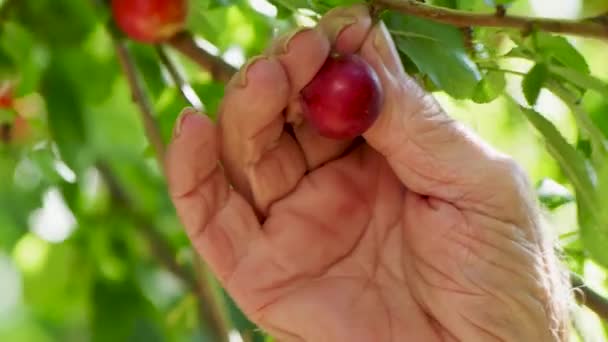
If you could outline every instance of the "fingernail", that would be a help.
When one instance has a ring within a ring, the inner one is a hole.
[[[241,70],[239,74],[239,79],[238,86],[243,87],[243,88],[247,86],[248,81],[247,76],[247,74],[250,68],[257,62],[261,60],[266,60],[269,58],[268,57],[264,55],[260,55],[252,58],[241,68]]]
[[[298,96],[298,99],[291,102],[288,106],[285,117],[285,121],[290,124],[294,127],[298,127],[302,124],[304,120],[303,113],[304,102],[302,98]]]
[[[328,20],[324,26],[324,30],[328,37],[332,43],[336,42],[339,36],[345,29],[354,24],[357,23],[357,18],[352,16],[340,16],[329,20]]]
[[[280,44],[280,50],[276,52],[278,52],[278,54],[284,54],[288,52],[289,46],[291,42],[298,34],[312,30],[314,28],[306,27],[299,27],[288,33],[285,36],[282,44]]]
[[[176,122],[173,133],[173,139],[178,138],[181,134],[186,124],[187,118],[198,114],[198,112],[195,108],[188,107],[183,110],[179,115],[176,121]]]
[[[374,48],[379,49],[383,48],[386,46],[386,42],[385,35],[389,32],[385,32],[386,28],[384,25],[380,24],[374,28],[375,33],[374,34],[373,44]]]

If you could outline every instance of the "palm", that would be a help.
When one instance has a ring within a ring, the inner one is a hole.
[[[275,330],[278,335],[295,335],[313,341],[369,341],[379,337],[378,333],[391,334],[391,321],[394,328],[402,329],[406,327],[405,317],[411,325],[414,312],[418,311],[403,305],[404,301],[413,305],[405,280],[401,261],[404,217],[403,208],[405,191],[382,158],[365,145],[345,157],[320,168],[305,177],[293,193],[274,205],[264,226],[265,237],[253,242],[247,257],[228,282],[229,290],[247,299],[241,303],[246,311]],[[318,322],[313,326],[302,326],[296,331],[291,331],[289,321],[305,321],[303,317],[315,317]],[[344,330],[330,331],[320,328],[324,324],[344,327]],[[261,277],[257,271],[264,268],[268,273]],[[398,307],[393,305],[397,298],[402,298]],[[377,340],[389,341],[388,337]]]
[[[245,311],[279,336],[296,336],[308,341],[392,341],[395,336],[403,336],[405,331],[414,340],[433,341],[437,335],[446,336],[452,335],[436,321],[442,317],[429,319],[430,312],[425,312],[419,303],[424,298],[415,298],[412,292],[412,276],[425,281],[415,283],[416,291],[433,291],[445,289],[453,294],[442,305],[457,304],[459,293],[476,290],[453,287],[454,281],[437,278],[436,274],[445,260],[436,250],[451,251],[462,249],[455,240],[439,239],[430,230],[443,234],[445,228],[458,228],[457,210],[436,210],[438,205],[449,206],[432,199],[435,210],[429,206],[429,200],[406,189],[392,171],[385,159],[367,145],[362,145],[351,153],[318,169],[306,176],[293,193],[274,205],[263,227],[266,235],[252,242],[251,252],[241,263],[227,282],[227,289],[238,296]],[[307,322],[307,317],[316,317],[310,326],[304,324],[293,330],[293,322]],[[328,331],[323,325],[342,328]],[[408,216],[408,211],[416,213]]]

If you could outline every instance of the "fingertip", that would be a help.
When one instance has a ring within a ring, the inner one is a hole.
[[[372,24],[368,6],[363,4],[359,4],[347,7],[339,7],[331,10],[320,20],[319,27],[327,36],[332,46],[333,50],[339,53],[355,53],[360,49],[367,36]]]
[[[371,29],[367,38],[362,47],[362,54],[370,56],[369,55],[373,54],[378,56],[384,66],[393,74],[397,75],[405,73],[401,59],[395,44],[387,27],[383,22],[380,22]]]
[[[282,112],[288,104],[290,86],[284,69],[275,56],[258,56],[249,61],[235,77],[244,81],[233,81],[226,89],[225,95],[219,110],[218,121],[224,149],[238,150],[239,141],[247,140],[253,137],[270,124],[282,118]]]
[[[178,139],[182,132],[183,128],[191,124],[190,121],[192,120],[191,115],[202,115],[199,111],[192,107],[185,107],[178,116],[174,124],[172,140]]]
[[[298,94],[313,78],[328,57],[330,50],[330,42],[322,31],[316,28],[303,27],[278,39],[272,50],[273,55],[279,60],[284,69],[290,84],[291,98]]]
[[[217,163],[218,156],[216,130],[214,125],[210,118],[203,114],[191,108],[187,108],[180,114],[175,126],[173,139],[168,148],[165,160],[169,188],[172,196],[181,196],[191,191],[196,185],[200,177],[211,172]]]
[[[290,87],[286,73],[281,64],[275,56],[260,55],[249,60],[234,77],[227,87],[222,108],[230,108],[229,112],[253,111],[274,112],[280,112],[286,107]]]

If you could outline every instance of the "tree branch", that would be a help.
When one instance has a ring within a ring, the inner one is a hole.
[[[173,249],[159,232],[154,223],[135,209],[132,200],[122,188],[114,174],[106,164],[99,162],[97,168],[108,187],[113,204],[118,208],[124,208],[132,219],[138,231],[146,241],[152,250],[152,255],[158,260],[160,264],[181,280],[190,291],[197,293],[198,307],[202,327],[208,327],[213,341],[228,342],[228,332],[227,324],[222,315],[217,300],[212,294],[212,289],[206,275],[199,265],[200,261],[196,258],[195,265],[197,272],[193,273],[191,269],[179,264],[175,258]]]
[[[157,52],[162,64],[166,68],[172,79],[180,91],[184,99],[189,103],[196,109],[200,111],[204,109],[203,103],[196,93],[192,88],[189,83],[185,80],[177,69],[174,63],[172,62],[162,46],[157,46]]]
[[[142,234],[149,244],[153,251],[155,256],[160,262],[164,266],[178,278],[190,289],[194,291],[198,288],[194,275],[184,267],[178,264],[173,255],[172,249],[158,232],[154,225],[145,216],[138,214],[134,208],[133,204],[127,193],[123,190],[116,177],[108,166],[102,162],[98,162],[96,166],[99,171],[109,190],[112,201],[117,207],[125,208],[128,212],[130,217],[133,219],[137,229]]]
[[[158,234],[153,223],[135,211],[126,193],[119,191],[118,183],[114,182],[114,186],[110,185],[114,190],[115,200],[123,200],[124,205],[129,208],[139,229],[149,242],[155,254],[164,265],[186,283],[192,291],[196,292],[199,303],[198,308],[201,328],[208,327],[214,341],[226,342],[228,338],[227,323],[220,320],[221,314],[217,301],[208,295],[212,291],[211,286],[201,274],[199,269],[194,270],[200,280],[185,272],[181,266],[175,262],[170,246],[166,244],[164,238]],[[112,34],[117,55],[132,92],[133,99],[139,108],[147,137],[155,149],[158,163],[166,176],[165,163],[165,145],[158,125],[153,115],[152,107],[145,93],[144,87],[138,78],[136,66],[124,43]]]
[[[174,48],[210,72],[213,79],[222,82],[228,82],[237,71],[238,70],[220,58],[211,54],[198,45],[191,34],[187,32],[183,32],[170,39],[169,44]]]
[[[587,286],[579,276],[571,272],[571,280],[572,288],[576,290],[575,293],[576,298],[579,303],[586,306],[591,310],[597,314],[603,321],[608,321],[608,299],[599,294]]]
[[[217,335],[214,341],[223,342],[229,342],[229,328],[226,322],[226,318],[221,310],[219,310],[218,298],[214,294],[214,292],[211,286],[210,273],[201,259],[197,258],[195,261],[195,266],[199,284],[205,284],[205,286],[200,286],[198,290],[199,297],[201,300],[199,302],[199,310],[205,317],[207,324],[212,326]],[[216,305],[209,305],[210,302]]]
[[[152,107],[145,93],[144,87],[140,81],[137,73],[137,69],[129,52],[123,42],[113,37],[116,51],[119,60],[132,92],[133,100],[139,108],[146,135],[150,143],[154,148],[159,166],[164,172],[165,146],[160,129],[154,117]]]
[[[584,21],[562,20],[542,18],[536,18],[516,16],[501,16],[494,14],[482,14],[433,6],[423,3],[410,0],[374,0],[374,3],[388,9],[442,23],[453,25],[459,27],[473,26],[484,27],[496,27],[520,29],[524,31],[529,31],[535,29],[549,32],[575,35],[593,38],[608,39],[608,24],[604,24],[596,21]]]
[[[17,2],[16,0],[6,0],[2,6],[0,8],[0,23],[4,21],[8,16],[12,8],[16,6]]]

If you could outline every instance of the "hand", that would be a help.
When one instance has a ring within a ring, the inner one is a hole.
[[[405,74],[388,32],[382,25],[373,27],[365,6],[357,6],[330,11],[316,28],[279,38],[264,57],[249,62],[227,86],[217,126],[204,116],[188,112],[181,117],[167,159],[171,195],[192,243],[250,319],[282,341],[557,341],[564,325],[561,282],[549,240],[542,235],[525,175],[512,160],[499,153],[448,117],[434,100]],[[320,138],[299,115],[297,95],[318,71],[331,50],[360,54],[379,74],[385,93],[383,111],[374,126],[359,140],[343,142]]]

